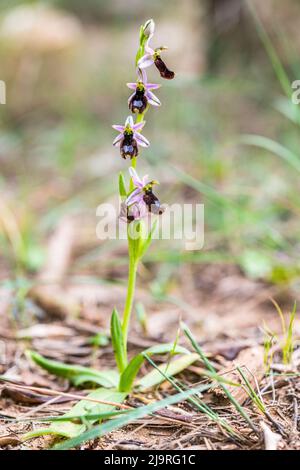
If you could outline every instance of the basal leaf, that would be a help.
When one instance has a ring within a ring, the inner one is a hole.
[[[123,335],[121,322],[118,313],[115,308],[112,313],[111,320],[111,339],[117,365],[120,372],[123,372],[126,366],[126,360]]]
[[[119,373],[114,370],[108,370],[106,371],[101,371],[97,376],[93,374],[85,373],[87,374],[80,374],[73,378],[72,382],[76,387],[88,383],[94,383],[107,388],[117,387],[119,379]]]
[[[38,365],[48,371],[49,373],[69,379],[75,386],[88,382],[97,384],[107,388],[112,388],[116,386],[117,379],[115,371],[98,371],[87,367],[65,364],[58,361],[48,359],[33,351],[27,351],[27,353],[32,360]]]
[[[87,429],[87,425],[84,421],[84,415],[89,414],[95,415],[111,411],[115,409],[114,406],[94,402],[83,399],[74,405],[67,413],[63,415],[66,418],[70,416],[70,421],[54,422],[48,428],[44,428],[28,433],[23,436],[23,440],[29,439],[43,435],[48,434],[56,435],[64,437],[71,438],[78,436]],[[121,393],[114,390],[108,390],[103,388],[99,388],[88,395],[89,398],[112,401],[118,403],[122,403],[126,397],[126,393]],[[71,421],[72,416],[82,416],[82,423],[75,423]],[[98,419],[89,420],[89,423],[95,423]]]
[[[128,392],[130,391],[135,378],[141,366],[145,359],[142,353],[140,353],[133,358],[120,376],[119,391]]]
[[[180,346],[174,346],[174,342],[161,345],[156,345],[147,349],[133,358],[123,372],[120,377],[119,390],[125,392],[129,392],[131,389],[134,381],[139,371],[141,366],[145,359],[144,354],[146,354],[150,356],[156,354],[161,354],[172,353],[173,355],[182,353],[190,355],[190,353],[187,349]]]

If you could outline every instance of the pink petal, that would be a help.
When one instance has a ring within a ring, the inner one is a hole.
[[[149,83],[148,82],[145,86],[147,90],[156,89],[160,88],[162,86],[159,84]]]
[[[113,128],[119,132],[123,133],[125,128],[124,126],[118,125],[112,125]]]
[[[127,87],[134,90],[136,89],[137,84],[132,82],[128,82],[130,83],[127,83]]]
[[[134,220],[140,220],[140,219],[145,217],[147,213],[147,208],[146,204],[142,201],[139,202],[134,204],[129,208],[129,214],[133,216],[134,218]]]
[[[123,134],[120,134],[114,139],[113,144],[115,146],[119,145],[121,140],[122,140],[123,136]]]
[[[146,205],[143,200],[139,203],[139,206],[140,218],[144,218],[147,214],[148,213],[148,209]]]
[[[147,147],[151,144],[150,143],[144,136],[139,133],[135,133],[135,135],[134,136],[138,144],[142,146],[143,147]]]
[[[145,121],[142,121],[142,122],[134,124],[132,127],[132,128],[134,131],[138,131],[142,129],[144,127],[145,123]]]
[[[136,171],[133,167],[130,167],[129,170],[130,175],[135,186],[138,188],[142,189],[143,187],[143,183],[142,181],[138,175]]]
[[[142,191],[138,188],[137,188],[127,197],[126,201],[125,201],[127,206],[131,206],[132,204],[137,203],[141,201],[143,197]]]

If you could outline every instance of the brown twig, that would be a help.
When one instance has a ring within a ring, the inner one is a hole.
[[[35,387],[22,385],[14,383],[15,387],[21,390],[29,390],[34,391],[37,393],[50,395],[55,396],[59,396],[71,398],[75,400],[84,400],[102,404],[109,405],[123,409],[133,409],[133,407],[114,402],[106,400],[100,400],[95,398],[91,398],[87,396],[80,395],[52,390],[45,388]],[[1,377],[0,380],[5,381],[11,382],[12,380]]]

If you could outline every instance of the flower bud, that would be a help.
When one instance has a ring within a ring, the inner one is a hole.
[[[151,38],[154,34],[155,28],[155,23],[153,19],[149,19],[151,20],[146,21],[144,25],[143,26],[143,31],[144,35],[147,39]]]

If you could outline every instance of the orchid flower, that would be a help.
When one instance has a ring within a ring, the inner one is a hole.
[[[135,189],[130,193],[125,202],[128,207],[135,205],[142,206],[143,204],[147,207],[148,211],[157,214],[162,214],[164,210],[163,209],[158,198],[153,194],[152,189],[155,184],[158,184],[158,182],[154,180],[149,180],[148,174],[141,178],[140,178],[134,168],[130,166],[129,170],[132,180]]]
[[[121,205],[119,218],[125,222],[129,223],[134,221],[143,219],[147,214],[147,207],[145,203],[143,202],[139,203],[135,203],[129,206],[125,203],[127,202],[122,202]]]
[[[139,72],[139,80],[135,83],[127,83],[128,88],[135,90],[133,94],[129,97],[128,101],[129,109],[133,112],[143,113],[147,107],[148,103],[154,106],[160,106],[161,102],[151,90],[159,89],[160,84],[148,83],[146,72],[142,68]]]
[[[140,70],[144,69],[154,64],[159,71],[162,78],[169,79],[173,79],[175,75],[174,71],[169,70],[165,63],[161,58],[161,51],[168,49],[165,46],[157,48],[153,50],[149,45],[150,36],[145,46],[145,53],[139,60],[137,65]]]
[[[113,142],[113,146],[120,146],[120,150],[121,156],[125,159],[128,157],[132,158],[138,156],[138,145],[145,147],[148,147],[150,144],[148,140],[142,135],[138,132],[144,127],[145,121],[138,123],[134,124],[132,116],[128,116],[124,126],[120,125],[113,125],[112,127],[120,133]]]

